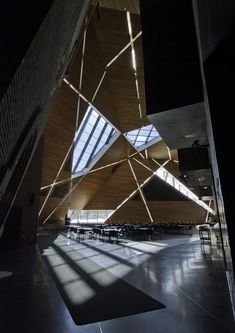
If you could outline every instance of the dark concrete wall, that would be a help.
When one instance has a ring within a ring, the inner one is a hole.
[[[43,146],[43,142],[41,138],[25,174],[24,175],[21,185],[13,204],[5,224],[3,234],[0,240],[0,247],[7,248],[12,248],[26,245],[36,241],[37,233],[38,217],[40,193],[42,166]]]
[[[235,211],[234,198],[235,186],[233,157],[234,151],[233,145],[234,137],[234,122],[233,112],[235,79],[235,3],[231,0],[226,0],[222,2],[218,0],[210,1],[194,0],[195,20],[198,29],[199,49],[201,57],[201,68],[204,81],[204,92],[211,157],[212,167],[214,178],[214,185],[219,221],[227,227],[222,229],[222,237],[226,266],[235,314],[235,284],[234,280],[235,260],[235,226],[234,221]]]
[[[197,46],[196,32],[193,17],[193,10],[191,1],[185,0],[166,0],[162,1],[156,0],[140,0],[143,37],[144,69],[145,76],[146,98],[146,103],[147,115],[201,102],[203,99],[203,95],[199,61]]]
[[[70,61],[72,52],[81,37],[81,33],[89,7],[91,1],[75,0],[53,0],[45,1],[34,1],[30,4],[22,2],[10,1],[1,5],[0,16],[4,28],[0,30],[3,38],[0,51],[0,70],[2,74],[0,87],[2,95],[0,101],[0,221],[0,225],[3,225],[9,211],[6,207],[11,203],[15,196],[14,191],[18,188],[17,184],[11,187],[11,181],[19,168],[19,161],[28,144],[29,140],[34,136],[34,142],[28,158],[30,160],[42,133],[45,122],[54,102],[58,90]]]
[[[1,42],[0,57],[0,66],[1,70],[0,83],[0,100],[5,92],[11,80],[13,75],[20,64],[28,48],[52,4],[54,0],[50,0],[20,1],[8,0],[10,1],[1,1],[0,6],[0,38]]]

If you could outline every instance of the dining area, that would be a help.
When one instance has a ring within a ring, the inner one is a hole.
[[[107,241],[110,242],[119,242],[121,238],[123,241],[125,237],[126,239],[127,233],[125,233],[123,228],[113,227],[106,227],[98,226],[88,227],[80,226],[76,225],[78,226],[69,226],[67,231],[66,233],[68,238],[69,238],[82,241],[86,239],[95,239],[99,240],[103,242]]]

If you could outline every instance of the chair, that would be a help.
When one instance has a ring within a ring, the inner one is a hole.
[[[202,243],[204,244],[205,242],[209,242],[207,243],[211,244],[211,232],[209,228],[205,227],[201,226],[203,227],[199,227],[198,229],[199,233],[199,237]]]
[[[116,238],[117,240],[117,231],[115,230],[109,230],[108,237],[109,237],[109,241],[110,243],[112,238]]]
[[[81,228],[80,230],[79,228],[79,238],[80,240],[84,240],[85,232],[85,230]]]

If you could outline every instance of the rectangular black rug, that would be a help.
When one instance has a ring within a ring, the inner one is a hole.
[[[72,246],[66,245],[66,241],[61,238],[61,241],[56,240],[56,242],[49,244],[44,239],[38,243],[49,271],[62,296],[65,303],[76,325],[82,325],[136,314],[161,309],[166,306],[127,283],[99,265],[92,260],[92,250],[90,256],[85,256]],[[84,247],[87,244],[83,243]]]

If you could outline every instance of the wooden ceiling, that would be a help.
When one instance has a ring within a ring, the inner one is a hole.
[[[149,220],[149,215],[143,202],[131,200],[123,203],[145,180],[152,176],[159,166],[153,159],[161,163],[170,160],[166,167],[178,178],[179,174],[177,150],[170,151],[163,140],[147,148],[139,154],[126,139],[122,134],[128,131],[150,124],[146,114],[141,30],[138,1],[109,1],[99,1],[99,5],[90,18],[86,31],[59,91],[54,107],[49,116],[44,132],[44,151],[41,202],[40,223],[58,220],[63,222],[68,209],[105,209],[114,210],[120,206],[116,213],[112,215],[112,221],[123,219],[128,220]],[[70,170],[73,142],[76,126],[76,118],[78,128],[89,104],[93,106],[121,132],[120,136],[86,175],[72,179]],[[206,213],[202,208],[191,202],[152,202],[146,202],[151,208],[151,213],[155,220],[162,219],[168,220],[200,221]],[[136,56],[136,74],[133,68],[130,38],[128,30],[126,9],[130,11],[133,38],[138,34],[140,35],[133,43]],[[139,99],[136,86],[136,78],[138,83]],[[140,116],[139,103],[142,114]]]

